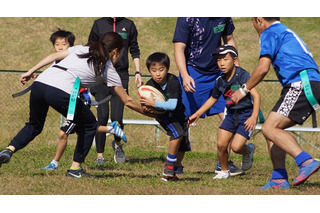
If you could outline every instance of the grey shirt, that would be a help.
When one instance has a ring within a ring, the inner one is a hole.
[[[122,86],[121,80],[112,63],[109,59],[106,64],[106,68],[102,76],[96,76],[92,65],[87,63],[87,58],[80,58],[76,55],[81,54],[88,53],[90,47],[86,46],[78,45],[68,48],[69,55],[65,58],[59,62],[59,66],[64,67],[68,69],[68,71],[63,70],[52,66],[48,68],[42,73],[39,76],[35,81],[37,81],[51,86],[62,90],[69,94],[71,93],[72,88],[75,81],[76,77],[79,77],[81,81],[81,88],[90,88],[98,84],[105,83],[110,87],[115,86]]]

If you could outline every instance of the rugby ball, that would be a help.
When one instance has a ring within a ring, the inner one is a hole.
[[[155,101],[160,102],[165,102],[166,100],[165,96],[158,90],[155,88],[151,86],[147,85],[141,85],[138,90],[138,94],[140,98],[142,97],[149,98],[151,96],[153,97]],[[165,110],[157,109],[153,111],[157,114],[160,114],[165,113]]]

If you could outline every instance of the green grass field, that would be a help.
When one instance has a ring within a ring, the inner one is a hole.
[[[125,131],[129,142],[124,147],[127,158],[126,164],[115,164],[113,160],[113,153],[110,145],[111,137],[107,137],[106,154],[107,166],[103,170],[95,168],[96,150],[92,148],[83,165],[86,171],[97,178],[76,180],[65,177],[65,172],[71,164],[75,142],[75,135],[70,136],[69,145],[62,159],[58,171],[44,172],[40,169],[47,165],[52,159],[55,152],[59,128],[59,117],[56,112],[50,111],[45,128],[42,134],[25,148],[16,153],[9,164],[3,165],[0,169],[0,195],[164,195],[168,194],[181,195],[320,195],[320,172],[314,175],[303,185],[287,190],[274,190],[262,191],[257,188],[264,185],[270,176],[272,169],[264,138],[259,134],[252,139],[256,147],[253,167],[244,175],[224,181],[216,181],[212,180],[217,159],[216,150],[216,131],[218,127],[218,120],[215,116],[199,121],[198,126],[191,129],[191,140],[193,151],[186,154],[184,162],[185,174],[178,183],[169,183],[161,181],[161,174],[166,155],[168,138],[165,134],[161,133],[159,141],[155,141],[154,127],[146,126],[126,126]],[[42,58],[54,50],[48,38],[54,30],[59,27],[73,32],[76,36],[76,44],[86,44],[89,32],[95,18],[0,18],[0,53],[1,57],[0,70],[28,70]],[[21,128],[28,119],[28,95],[17,99],[12,99],[11,94],[24,88],[19,85],[18,79],[19,75],[10,73],[0,73],[1,84],[0,89],[3,93],[0,105],[3,112],[0,127],[0,149],[4,148]],[[132,18],[136,23],[139,33],[139,42],[141,51],[142,73],[147,74],[144,63],[148,55],[156,51],[166,52],[171,58],[171,73],[178,74],[174,61],[172,39],[176,18]],[[252,25],[251,18],[233,18],[236,29],[234,34],[238,44],[241,66],[251,73],[257,64],[259,49],[259,39]],[[317,63],[320,64],[320,45],[318,41],[320,18],[283,18],[281,21],[302,37],[312,52]],[[262,83],[258,88],[262,97],[262,110],[266,116],[280,94],[280,83]],[[296,176],[298,171],[293,159],[288,155],[287,165],[290,181]],[[319,134],[313,133],[302,133],[304,137],[319,147]],[[124,117],[128,119],[150,119],[126,109]],[[309,145],[301,141],[302,147],[312,155],[319,158],[320,153]],[[134,99],[139,100],[132,79],[129,90]],[[240,167],[241,157],[232,153],[231,159]],[[266,79],[276,79],[272,69]],[[305,125],[310,127],[311,123],[309,118]],[[133,65],[129,72],[134,73]]]

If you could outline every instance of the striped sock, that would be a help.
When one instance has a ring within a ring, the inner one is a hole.
[[[169,152],[166,159],[168,163],[170,163],[174,164],[177,160],[176,156],[177,157],[176,155],[169,154]]]

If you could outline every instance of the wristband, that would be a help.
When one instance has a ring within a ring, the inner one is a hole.
[[[137,74],[141,75],[141,72],[140,71],[136,71],[135,74],[136,76]]]
[[[243,84],[241,88],[242,88],[242,89],[246,94],[250,92],[250,90],[248,90],[246,84]]]
[[[244,88],[239,88],[239,91],[245,96],[248,94],[242,89]]]

